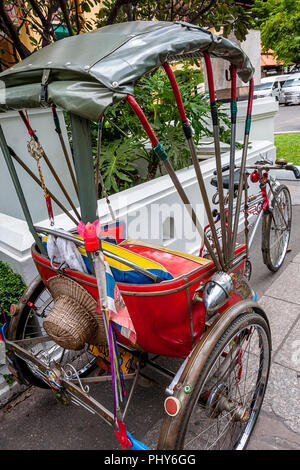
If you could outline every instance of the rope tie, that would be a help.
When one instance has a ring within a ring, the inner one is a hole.
[[[43,156],[43,150],[39,142],[36,142],[32,136],[31,139],[28,143],[27,146],[29,154],[36,160],[41,183],[42,184],[42,188],[46,196],[47,193],[48,195],[47,189],[45,185],[43,176],[40,164],[40,161]]]
[[[51,200],[50,195],[46,187],[40,164],[40,160],[43,158],[44,152],[42,147],[38,140],[37,142],[32,135],[30,140],[27,144],[27,148],[30,155],[36,160],[37,166],[38,171],[42,188],[44,192],[44,195],[46,199],[46,202],[48,213],[49,218],[51,226],[55,225],[54,224],[54,217],[53,213]]]

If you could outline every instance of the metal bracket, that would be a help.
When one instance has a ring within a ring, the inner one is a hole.
[[[48,92],[47,88],[49,81],[49,77],[51,70],[49,69],[44,69],[42,78],[41,87],[40,102],[43,107],[49,107],[47,100],[48,98]]]

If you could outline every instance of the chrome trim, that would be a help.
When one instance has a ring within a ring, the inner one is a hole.
[[[138,287],[144,286],[148,286],[148,284],[132,284],[118,283],[120,293],[125,295],[132,296],[153,296],[168,295],[179,291],[184,289],[188,286],[217,271],[215,265],[209,270],[194,279],[187,284],[185,284],[176,288],[161,291],[149,292],[136,292],[123,290],[121,286],[129,286],[127,285]],[[92,287],[97,288],[96,280],[95,276],[89,274],[89,277],[95,279],[95,284],[71,275],[64,272],[64,275],[78,282]],[[232,272],[238,264],[240,264],[246,257],[244,249],[240,254],[238,254],[234,260],[230,269],[228,272]],[[52,271],[56,272],[52,267],[34,258],[34,262]],[[174,282],[180,281],[184,279],[184,274],[183,276],[169,281],[164,281],[158,285],[166,285],[166,283]],[[203,265],[196,270],[191,272],[190,275],[200,270],[209,265]],[[40,253],[36,253],[40,257],[44,257]],[[33,248],[34,252],[36,250]]]
[[[124,264],[129,267],[137,271],[150,278],[155,282],[160,282],[161,278],[154,274],[127,260],[106,250],[102,250],[104,255],[109,258],[113,259]],[[78,246],[85,247],[84,241],[80,240],[75,237],[71,235],[65,234],[51,229],[40,227],[35,226],[35,230],[39,233],[46,233],[52,235],[58,236],[62,238],[73,242]],[[55,270],[53,264],[51,259],[51,265]]]

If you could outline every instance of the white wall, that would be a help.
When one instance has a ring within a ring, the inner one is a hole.
[[[200,238],[194,228],[168,175],[166,175],[111,196],[110,200],[117,217],[124,221],[127,227],[127,238],[142,239],[165,245],[171,248],[197,254],[200,244]],[[29,232],[2,155],[0,153],[0,259],[9,263],[14,270],[22,275],[26,283],[30,282],[37,272],[31,258],[30,249],[34,239]],[[251,143],[248,153],[248,163],[254,162],[262,155],[266,155],[270,158],[275,158],[276,150],[273,144],[274,126],[274,119],[278,106],[274,99],[267,98],[254,101],[250,139]],[[67,172],[64,157],[53,124],[51,110],[32,110],[29,114],[32,129],[37,129],[39,138],[56,170],[60,175],[76,205],[76,197],[70,179],[66,179]],[[0,115],[0,120],[9,144],[36,173],[35,161],[28,155],[26,144],[28,138],[25,127],[17,113],[10,112]],[[35,224],[49,227],[42,191],[16,165]],[[176,172],[203,226],[207,223],[194,169],[190,167]],[[213,156],[200,162],[210,201],[216,189],[209,184],[215,167],[215,160]],[[243,141],[244,123],[247,103],[242,101],[238,103],[237,139]],[[55,228],[69,229],[73,227],[70,219],[56,208]],[[98,211],[101,222],[108,222],[109,212],[104,199],[98,202]],[[53,179],[49,185],[50,176],[44,165],[43,169],[48,187],[64,201]],[[229,152],[222,154],[222,164],[229,162]],[[67,132],[60,112],[61,125],[65,137]],[[241,151],[236,151],[237,164],[241,156]],[[250,192],[259,189],[250,185]]]
[[[192,253],[198,253],[200,244],[200,238],[193,226],[168,175],[166,175],[122,192],[111,196],[110,200],[117,217],[126,223],[127,231],[127,238],[141,239],[151,241],[175,249]],[[22,275],[27,284],[37,273],[30,256],[30,248],[33,240],[22,220],[2,214],[0,214],[0,259],[9,262],[13,269]],[[188,168],[177,172],[178,177],[189,197],[192,205],[196,209],[200,222],[205,225],[206,221],[194,169]],[[258,141],[253,143],[248,155],[248,162],[255,162],[261,153],[266,154],[272,159],[275,155],[275,149],[272,143],[268,141]],[[210,200],[216,189],[210,183],[215,164],[214,157],[202,162],[201,165]],[[66,215],[62,214],[55,218],[55,228],[61,228],[68,229],[72,228],[72,223]],[[109,213],[105,200],[100,200],[98,206],[100,222],[107,222],[109,218]],[[168,224],[169,218],[174,216],[174,232],[169,237]],[[222,164],[226,164],[229,160],[229,154],[225,153],[222,157]],[[38,221],[37,225],[49,226],[48,220]],[[242,151],[238,151],[236,157],[238,164]],[[251,185],[250,192],[255,189]]]
[[[274,143],[274,124],[275,116],[278,111],[279,106],[274,97],[267,97],[253,100],[253,107],[252,112],[250,133],[249,137],[250,141],[263,141],[268,140]],[[248,100],[244,101],[239,101],[237,104],[237,135],[236,137],[238,141],[243,141],[245,126],[245,121],[247,110]],[[227,103],[222,105],[221,109],[230,113],[230,104]]]
[[[233,42],[239,45],[241,48],[249,58],[254,68],[254,85],[260,84],[261,76],[261,50],[260,31],[256,30],[250,30],[247,34],[245,41],[240,41],[235,37],[233,33],[229,33],[228,39]],[[226,78],[226,69],[229,73],[230,62],[219,58],[211,58],[213,70],[215,91],[228,89],[228,96],[230,96],[230,90],[231,84]],[[247,86],[247,84],[237,77],[237,86],[238,88]],[[208,90],[208,86],[206,74],[206,68],[204,64],[206,90]]]
[[[29,122],[33,130],[37,130],[37,136],[56,172],[60,178],[75,204],[77,207],[78,201],[71,180],[67,177],[68,173],[68,169],[58,136],[55,130],[51,109],[28,109]],[[0,122],[8,144],[30,169],[38,176],[36,161],[29,154],[27,148],[27,143],[30,139],[28,132],[18,112],[11,111],[4,113],[0,113]],[[24,220],[24,216],[3,157],[1,149],[0,150],[0,213],[4,214]],[[25,197],[30,208],[34,223],[45,217],[46,212],[43,191],[20,166],[16,161],[15,167],[22,185]],[[46,185],[69,210],[70,207],[44,160],[41,160],[41,166],[42,172]],[[62,111],[57,110],[60,121],[63,136],[70,156],[70,151],[65,124]],[[61,213],[60,209],[53,206],[56,214]]]

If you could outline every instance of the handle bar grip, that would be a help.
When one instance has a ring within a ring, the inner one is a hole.
[[[298,168],[296,166],[288,164],[288,165],[285,166],[285,169],[288,170],[293,171],[294,175],[296,179],[300,179],[300,172]]]

